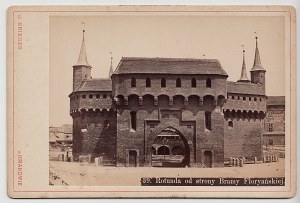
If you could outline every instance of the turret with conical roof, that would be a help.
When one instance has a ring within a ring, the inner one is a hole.
[[[266,70],[262,67],[260,57],[258,46],[258,37],[255,37],[256,41],[256,47],[255,52],[254,63],[252,69],[250,70],[251,74],[251,82],[257,84],[259,84],[265,93],[265,74]]]
[[[80,87],[82,80],[91,78],[91,68],[92,68],[89,64],[87,60],[87,57],[85,45],[85,37],[84,39],[85,30],[83,30],[83,36],[82,43],[78,59],[78,61],[73,67],[73,92]]]
[[[238,82],[242,82],[249,83],[250,81],[247,76],[246,66],[245,61],[245,50],[243,50],[243,60],[242,67],[241,76],[239,80],[238,81]]]

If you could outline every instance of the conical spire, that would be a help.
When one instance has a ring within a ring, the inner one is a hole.
[[[113,72],[113,68],[112,63],[113,57],[111,57],[111,61],[109,73],[109,78],[112,76]]]
[[[90,66],[87,60],[87,56],[85,46],[85,41],[84,36],[85,30],[83,30],[83,36],[82,43],[79,56],[77,64],[74,66]]]
[[[245,61],[245,50],[243,50],[243,60],[242,67],[241,76],[239,80],[237,81],[240,82],[250,82],[247,76],[246,66]]]
[[[256,41],[256,46],[255,55],[253,67],[251,70],[251,71],[262,70],[266,70],[262,67],[261,63],[260,56],[258,48],[258,44],[257,41],[258,37],[257,36],[255,37]]]

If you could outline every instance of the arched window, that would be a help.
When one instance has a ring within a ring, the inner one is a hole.
[[[176,80],[176,87],[181,87],[181,80],[182,79],[178,78]]]
[[[197,84],[196,83],[196,79],[194,78],[192,78],[191,83],[191,87],[194,87],[195,88]]]
[[[228,126],[232,128],[233,127],[233,123],[234,122],[230,121],[228,122]]]
[[[166,87],[166,80],[167,79],[163,78],[161,80],[161,87]]]
[[[212,88],[211,87],[211,79],[209,77],[206,81],[206,87]]]
[[[146,78],[146,87],[151,87],[151,82],[150,78]]]
[[[131,87],[136,87],[136,78],[134,77],[132,78],[131,79]]]

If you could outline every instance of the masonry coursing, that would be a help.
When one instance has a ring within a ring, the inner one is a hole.
[[[161,58],[122,58],[118,66],[109,79],[91,79],[91,66],[87,63],[84,38],[77,65],[73,65],[73,91],[70,95],[70,114],[73,119],[74,142],[73,149],[74,160],[78,160],[79,155],[92,155],[92,159],[99,156],[103,156],[104,160],[116,166],[153,166],[155,160],[164,166],[165,162],[180,162],[180,166],[203,167],[224,167],[224,161],[230,157],[241,157],[262,159],[262,142],[263,126],[266,109],[265,80],[265,70],[261,65],[258,48],[256,48],[254,63],[251,73],[251,80],[247,79],[244,64],[239,82],[233,82],[227,81],[227,74],[217,59],[183,59]],[[163,148],[164,160],[160,160]],[[172,154],[173,147],[177,150],[176,154]]]

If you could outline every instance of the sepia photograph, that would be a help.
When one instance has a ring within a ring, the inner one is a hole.
[[[212,6],[40,6],[26,7],[9,7],[7,28],[8,94],[8,172],[8,196],[16,198],[198,198],[289,198],[296,194],[296,90],[295,9],[289,6]]]
[[[284,17],[260,17],[250,16],[224,17],[191,15],[187,16],[172,15],[164,17],[153,15],[132,16],[56,16],[50,17],[50,116],[49,139],[49,185],[140,185],[142,180],[147,185],[159,185],[161,180],[163,185],[171,185],[182,178],[190,177],[199,178],[209,178],[204,183],[213,181],[217,184],[252,184],[271,185],[272,181],[281,186],[285,185],[285,128]],[[249,178],[244,180],[229,178]]]

